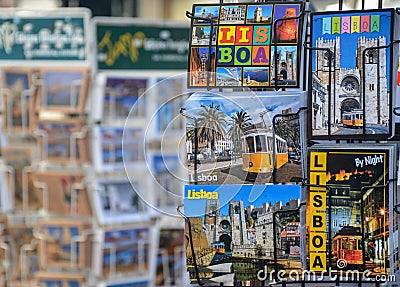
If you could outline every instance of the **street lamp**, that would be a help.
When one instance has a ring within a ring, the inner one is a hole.
[[[180,114],[187,118],[188,118],[194,121],[194,184],[197,185],[197,172],[198,166],[197,167],[198,144],[198,119],[195,117],[186,113],[185,114],[186,108],[181,108],[180,110]]]

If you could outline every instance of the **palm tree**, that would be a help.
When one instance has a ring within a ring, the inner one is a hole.
[[[251,124],[251,119],[247,112],[243,111],[238,111],[231,115],[230,126],[228,131],[228,135],[229,135],[233,143],[233,151],[235,155],[240,149],[241,147],[241,140],[243,136],[243,132],[244,128],[250,126]]]
[[[226,133],[225,128],[227,122],[225,113],[219,110],[219,106],[214,106],[214,103],[212,103],[208,106],[201,105],[202,109],[197,113],[198,127],[198,136],[200,141],[206,141],[211,149],[211,157],[215,159],[215,149],[216,151],[215,143],[218,138],[224,137]]]

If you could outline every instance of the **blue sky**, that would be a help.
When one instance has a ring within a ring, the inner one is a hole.
[[[220,215],[228,215],[228,204],[231,199],[237,201],[242,200],[245,207],[251,204],[258,208],[265,202],[269,203],[270,202],[274,203],[280,201],[284,204],[290,200],[300,198],[300,186],[296,185],[187,185],[185,187],[184,212],[186,216],[201,216],[204,214],[206,201],[205,199],[199,200],[191,200],[187,199],[187,191],[195,189],[197,192],[201,189],[208,192],[215,191],[219,193],[220,209]]]
[[[201,107],[201,105],[208,106],[213,102],[215,106],[220,105],[220,111],[224,112],[229,117],[236,112],[242,110],[246,111],[252,119],[255,124],[261,122],[260,113],[267,110],[270,112],[263,117],[266,124],[270,124],[273,116],[282,113],[283,108],[284,109],[292,108],[292,112],[297,112],[301,106],[301,100],[299,95],[286,95],[281,93],[276,95],[269,95],[255,94],[251,92],[243,94],[236,94],[236,95],[225,93],[207,93],[199,92],[192,95],[186,103],[186,107],[187,113],[195,116]]]
[[[386,37],[386,44],[388,44],[390,40],[390,30],[389,28],[391,24],[390,12],[386,12],[372,11],[374,12],[361,13],[363,12],[353,13],[329,14],[315,15],[313,16],[312,29],[312,45],[315,46],[316,44],[316,40],[321,37],[325,40],[332,40],[337,38],[335,37],[339,37],[341,42],[341,47],[340,51],[341,57],[340,66],[344,68],[355,68],[356,64],[356,57],[357,41],[359,37],[376,38],[382,35]],[[367,32],[359,33],[347,34],[349,33],[341,34],[324,34],[322,37],[322,25],[324,17],[355,16],[364,16],[366,15],[380,15],[380,32],[376,32],[368,33]],[[389,67],[390,58],[387,56],[387,67]],[[313,62],[313,66],[315,67],[315,62]],[[389,69],[388,74],[389,76]]]
[[[195,9],[195,16],[197,17],[201,17],[204,9],[207,17],[210,12],[214,17],[218,17],[219,13],[219,6],[196,6]]]

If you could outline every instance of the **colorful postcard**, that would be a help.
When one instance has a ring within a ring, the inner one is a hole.
[[[87,137],[82,138],[77,134],[82,131],[82,128],[84,123],[79,119],[66,119],[62,120],[41,120],[38,124],[38,128],[40,133],[38,137],[38,143],[42,161],[60,162],[77,161],[82,163],[89,161],[89,158]]]
[[[32,163],[33,157],[31,148],[11,146],[4,146],[1,150],[4,163],[12,168],[14,172],[14,177],[9,182],[9,187],[13,195],[10,200],[13,204],[13,208],[19,211],[37,210],[40,206],[39,198],[35,191],[32,173],[28,171]]]
[[[82,113],[85,107],[87,97],[89,82],[89,71],[84,68],[72,68],[68,69],[64,68],[47,68],[40,71],[41,83],[39,87],[39,95],[36,107],[37,109],[48,110],[58,110],[73,113]]]
[[[160,231],[157,258],[156,274],[155,279],[154,286],[183,286],[183,278],[182,278],[185,267],[185,261],[184,263],[185,253],[185,245],[184,229],[168,229],[162,228]]]
[[[310,185],[320,185],[310,187],[307,196],[307,255],[310,259],[307,270],[320,271],[328,270],[345,271],[353,270],[361,272],[369,270],[371,276],[390,273],[394,256],[393,251],[397,248],[393,239],[392,230],[393,214],[389,207],[389,202],[393,195],[392,185],[388,182],[395,177],[394,167],[396,146],[388,144],[384,145],[366,145],[314,146],[308,151],[309,165],[308,177]]]
[[[6,131],[15,132],[25,132],[32,131],[33,103],[33,92],[32,81],[33,71],[25,68],[6,68],[2,70],[3,86],[3,123]]]
[[[149,228],[141,228],[137,229],[125,229],[107,230],[104,235],[104,243],[102,249],[102,274],[105,276],[113,276],[119,274],[129,273],[130,275],[135,274],[146,274],[149,270],[150,258],[149,260],[150,250],[150,232]]]
[[[236,184],[251,183],[264,184],[269,182],[282,183],[295,182],[302,178],[301,153],[300,114],[296,114],[304,101],[305,93],[283,93],[279,96],[266,93],[255,96],[230,93],[194,93],[186,103],[186,112],[196,120],[188,119],[186,130],[186,149],[189,177],[189,181],[204,184]],[[197,122],[197,151],[195,151],[195,132]],[[275,116],[275,130],[272,123]]]
[[[237,87],[248,86],[254,89],[260,89],[275,86],[274,71],[272,59],[272,43],[278,45],[279,49],[284,49],[293,52],[286,57],[282,51],[279,60],[279,78],[276,82],[277,87],[287,87],[298,88],[300,76],[298,70],[300,69],[299,52],[302,51],[301,40],[303,29],[303,21],[301,15],[304,3],[298,2],[280,4],[276,3],[266,4],[262,3],[258,5],[246,4],[238,5],[221,3],[220,6],[193,5],[193,11],[207,7],[219,7],[219,21],[212,26],[215,31],[211,31],[211,25],[198,25],[196,20],[192,20],[192,32],[190,44],[189,71],[188,87]],[[250,73],[250,68],[258,67],[258,73]],[[276,35],[272,32],[276,20]],[[274,36],[276,43],[273,42]],[[281,48],[280,45],[286,45]]]
[[[136,104],[140,105],[132,111],[131,117],[146,117],[146,102],[143,98],[140,102],[138,100],[145,92],[148,86],[148,79],[144,78],[121,77],[107,76],[105,86],[103,101],[103,108],[101,122],[111,122],[118,119],[125,121],[131,111],[132,107]]]
[[[32,176],[36,184],[35,188],[39,203],[40,208],[52,215],[63,215],[68,216],[72,215],[87,216],[92,216],[92,209],[90,203],[87,189],[83,182],[84,175],[80,172],[75,172],[65,171],[61,172],[53,171],[38,171]]]
[[[283,270],[289,259],[291,263],[290,270],[301,270],[300,255],[300,231],[299,227],[300,219],[298,211],[300,204],[300,186],[292,185],[225,185],[189,185],[185,187],[184,212],[191,222],[191,237],[194,248],[194,253],[201,281],[205,284],[219,286],[220,282],[226,285],[260,286],[261,282],[258,274],[260,270],[264,270],[268,279],[276,251],[278,267]],[[194,258],[189,244],[190,236],[187,223],[185,228],[187,268],[192,283],[197,283],[195,275]]]
[[[142,221],[147,217],[146,213],[147,207],[135,190],[139,189],[139,184],[132,185],[130,181],[126,178],[124,179],[100,180],[96,180],[92,192],[93,203],[96,210],[98,221],[101,225],[106,224],[120,224],[138,221]]]
[[[82,236],[85,230],[90,228],[85,222],[74,219],[69,220],[61,219],[47,219],[39,222],[37,231],[40,235],[39,245],[40,255],[40,264],[41,268],[77,268],[82,269],[86,267],[90,267],[90,254],[89,243],[90,239],[88,235],[85,241],[82,241]]]
[[[385,46],[392,42],[393,36],[393,9],[381,9],[379,10],[330,12],[313,13],[311,17],[311,41],[312,47],[330,49],[312,52],[310,70],[312,77],[309,88],[310,92],[308,104],[309,109],[308,120],[309,137],[317,139],[354,139],[358,138],[377,139],[387,138],[391,134],[392,126],[392,86],[393,56],[390,48],[374,49],[374,47]],[[331,89],[329,89],[329,70],[331,70]]]
[[[131,127],[105,126],[98,126],[93,129],[93,160],[96,170],[101,171],[123,169],[125,165],[143,164],[144,160],[144,133],[142,128]]]

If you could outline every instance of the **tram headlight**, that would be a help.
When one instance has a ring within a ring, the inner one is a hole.
[[[249,167],[253,167],[253,163],[251,162],[249,162]]]

